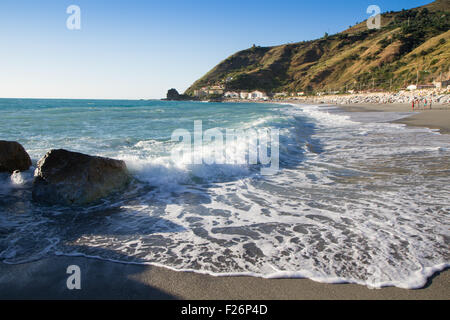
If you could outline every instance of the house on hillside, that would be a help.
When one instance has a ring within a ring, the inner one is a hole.
[[[200,98],[204,97],[208,95],[208,89],[207,87],[203,87],[200,89],[194,90],[194,96]]]
[[[220,85],[215,85],[210,87],[208,93],[211,95],[215,94],[216,95],[222,95],[224,92],[224,87]]]
[[[206,86],[194,91],[194,96],[201,98],[210,95],[222,95],[224,92],[224,86],[220,85],[215,85],[211,86]]]

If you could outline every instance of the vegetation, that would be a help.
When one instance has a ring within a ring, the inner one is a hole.
[[[430,82],[442,73],[447,74],[449,70],[450,36],[450,4],[448,0],[438,0],[426,6],[398,12],[390,12],[382,14],[382,29],[367,30],[366,22],[360,23],[340,33],[333,35],[326,34],[320,39],[272,47],[261,47],[254,45],[249,49],[237,53],[223,61],[190,87],[185,93],[192,96],[194,90],[212,84],[222,83],[230,90],[263,90],[271,92],[286,92],[304,91],[308,92],[327,91],[345,91],[342,89],[396,89],[417,81],[418,75],[421,82]]]

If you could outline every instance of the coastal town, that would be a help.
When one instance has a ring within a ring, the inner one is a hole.
[[[199,100],[232,102],[241,101],[291,101],[309,103],[350,104],[364,103],[379,104],[401,104],[424,103],[442,105],[450,105],[450,80],[443,81],[435,81],[430,84],[412,84],[397,91],[384,91],[375,89],[358,91],[354,90],[332,91],[320,91],[308,94],[302,91],[296,92],[279,92],[271,93],[260,90],[249,91],[241,90],[227,90],[225,85],[221,84],[206,86],[194,91],[194,98]]]

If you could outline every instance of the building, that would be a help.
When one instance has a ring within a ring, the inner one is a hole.
[[[208,94],[208,93],[207,89],[201,88],[202,89],[194,90],[194,96],[201,98],[207,96]]]
[[[433,84],[419,84],[417,87],[417,89],[433,89],[437,87]]]
[[[222,95],[224,92],[224,87],[220,85],[214,85],[209,88],[208,93],[211,95]]]
[[[229,91],[224,94],[225,99],[226,98],[233,99],[239,99],[240,97],[240,93],[236,92]]]
[[[446,87],[450,86],[450,80],[447,80],[443,81],[436,81],[432,83],[434,84],[436,88],[442,89],[443,88],[448,88]]]
[[[249,94],[249,99],[258,100],[266,100],[268,99],[267,94],[261,91],[255,90]]]
[[[243,99],[248,99],[249,97],[249,93],[244,91],[241,91],[240,94],[240,98]]]
[[[224,87],[221,85],[215,85],[213,86],[203,87],[197,90],[194,90],[194,96],[201,98],[210,95],[222,95],[224,92]]]

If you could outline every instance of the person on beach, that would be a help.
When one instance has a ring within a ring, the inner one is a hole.
[[[415,104],[415,100],[412,100],[412,110],[414,111]]]

